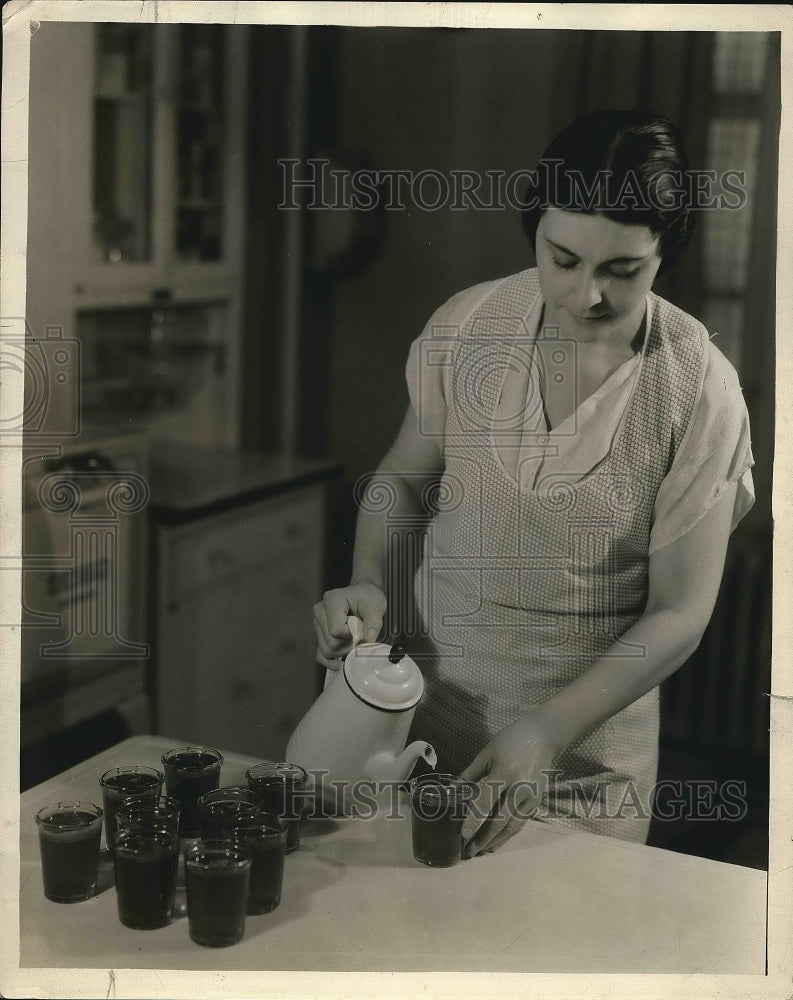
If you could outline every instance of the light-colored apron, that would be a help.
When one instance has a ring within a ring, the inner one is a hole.
[[[619,639],[642,614],[647,598],[649,537],[656,494],[690,426],[705,368],[706,334],[686,314],[654,295],[640,369],[610,450],[593,468],[527,477],[509,475],[499,457],[496,435],[510,431],[498,408],[507,370],[534,335],[525,321],[540,296],[536,269],[509,277],[488,296],[460,330],[447,337],[445,470],[414,585],[420,634],[407,638],[427,684],[414,721],[413,734],[434,744],[442,769],[459,773],[500,730],[571,682],[610,648],[628,671],[638,667],[643,651]],[[555,760],[536,818],[638,842],[646,841],[657,769],[660,691],[656,688],[574,743]]]

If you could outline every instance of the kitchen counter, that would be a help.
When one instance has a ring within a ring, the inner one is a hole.
[[[244,503],[254,502],[287,490],[327,480],[340,469],[338,463],[328,460],[308,459],[275,454],[235,452],[225,449],[155,440],[151,442],[149,451],[151,496],[150,511],[156,520],[177,524],[216,514]]]
[[[34,815],[47,802],[82,798],[100,803],[98,778],[109,767],[133,763],[159,766],[161,752],[182,742],[162,737],[146,736],[129,739],[24,793],[21,802],[20,966],[24,968],[112,969],[423,971],[757,974],[764,972],[766,876],[763,872],[531,822],[502,849],[446,869],[427,869],[414,861],[405,802],[394,816],[382,809],[374,818],[306,821],[299,851],[287,857],[281,906],[270,914],[248,918],[244,940],[228,949],[205,949],[190,941],[184,914],[162,931],[134,931],[118,922],[111,867],[102,863],[98,896],[85,902],[63,906],[44,899]],[[225,753],[221,785],[241,783],[252,759]]]

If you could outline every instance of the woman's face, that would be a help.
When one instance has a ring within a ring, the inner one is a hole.
[[[661,263],[658,238],[645,226],[620,224],[605,217],[550,207],[542,216],[537,230],[536,253],[540,286],[546,309],[545,322],[555,324],[566,334],[582,340],[624,339],[630,343],[638,330],[644,316],[645,302]]]

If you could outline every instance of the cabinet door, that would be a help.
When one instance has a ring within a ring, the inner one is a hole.
[[[252,514],[243,511],[211,529],[190,528],[180,535],[175,531],[165,544],[166,564],[162,567],[163,595],[157,650],[158,730],[177,739],[202,742],[263,758],[282,758],[290,734],[318,694],[318,669],[314,661],[315,640],[310,609],[320,593],[322,493],[316,488],[283,499],[269,509],[257,507]]]
[[[245,141],[247,53],[247,28],[237,25],[224,27],[205,24],[181,24],[176,30],[172,73],[168,88],[171,98],[171,141],[163,151],[163,167],[174,182],[170,224],[169,285],[177,298],[197,300],[238,295],[243,260]]]
[[[284,613],[284,584],[299,592],[299,582],[272,578],[266,568],[226,582],[212,593],[205,592],[176,605],[166,615],[159,668],[171,673],[172,696],[159,713],[159,730],[184,740],[205,743],[267,759],[282,759],[289,736],[316,697],[316,667],[313,661],[314,637],[310,619],[312,595],[303,590],[299,603]]]
[[[178,367],[180,383],[175,392],[196,395],[189,414],[181,397],[153,431],[161,436],[237,446],[244,193],[247,26],[64,22],[43,22],[31,38],[27,321],[44,354],[69,355],[67,370],[47,392],[47,428],[65,436],[80,424],[79,401],[85,403],[84,419],[126,425],[129,416],[140,429],[149,421],[146,399],[162,411]],[[174,347],[158,340],[159,326],[151,321],[141,344],[133,314],[147,307],[152,318],[167,303],[205,309],[212,329],[206,337],[183,330],[176,365],[160,356]],[[219,436],[214,422],[191,435],[188,428],[206,411],[217,412],[218,377],[222,376],[223,433]],[[112,413],[88,413],[106,391]],[[101,325],[99,350],[94,350],[90,330]],[[121,357],[121,372],[104,377]],[[122,412],[132,391],[132,413]],[[24,324],[19,320],[19,340],[25,339]]]
[[[70,176],[73,248],[73,280],[76,308],[150,301],[154,290],[166,286],[170,241],[168,206],[172,198],[170,181],[162,166],[163,151],[170,144],[170,107],[166,83],[173,50],[172,27],[108,22],[78,25],[82,34],[74,37],[60,58],[68,58],[77,82],[77,105],[71,112],[75,123]]]
[[[238,298],[243,250],[247,25],[44,22],[31,40],[30,116],[31,120],[31,252],[42,261],[43,274],[62,266],[69,271],[69,297],[77,309],[142,304],[167,295],[174,300],[206,301]]]

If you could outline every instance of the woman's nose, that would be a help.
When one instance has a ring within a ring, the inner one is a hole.
[[[589,278],[583,278],[581,286],[577,290],[577,296],[578,304],[582,313],[585,312],[602,304],[604,300],[603,291],[600,281],[593,276]]]

